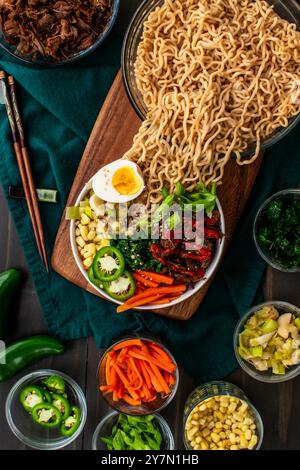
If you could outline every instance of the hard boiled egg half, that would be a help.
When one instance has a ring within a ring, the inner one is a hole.
[[[145,186],[141,171],[137,164],[128,160],[119,159],[101,168],[95,175],[92,180],[92,184],[93,190],[98,197],[107,202],[116,203],[126,203],[138,197],[142,192]]]

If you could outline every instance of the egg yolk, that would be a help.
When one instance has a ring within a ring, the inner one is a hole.
[[[142,183],[132,168],[124,166],[115,171],[112,178],[112,184],[115,190],[122,195],[131,195],[137,193],[141,187]]]

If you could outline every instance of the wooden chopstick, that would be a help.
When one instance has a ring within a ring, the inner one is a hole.
[[[8,80],[11,94],[10,98],[5,80],[6,76],[4,71],[0,71],[0,79],[3,85],[3,90],[5,98],[5,103],[7,114],[11,129],[13,140],[13,145],[24,190],[30,216],[39,254],[47,272],[49,272],[42,225],[38,205],[37,196],[31,171],[28,153],[25,143],[23,129],[15,93],[14,84],[14,79],[10,76]]]

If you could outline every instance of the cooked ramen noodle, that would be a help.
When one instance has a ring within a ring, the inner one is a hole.
[[[280,128],[289,126],[289,119],[300,112],[300,100],[293,99],[295,87],[300,84],[300,35],[295,25],[281,19],[267,2],[260,0],[166,0],[150,14],[144,24],[143,36],[138,48],[135,69],[136,80],[147,110],[147,116],[134,139],[133,147],[123,156],[140,165],[147,183],[148,202],[159,202],[161,189],[166,183],[171,191],[179,180],[191,191],[201,181],[208,185],[213,182],[221,182],[226,164],[232,155],[236,155],[236,162],[241,165],[253,162],[258,156],[262,142]],[[249,158],[242,154],[252,146],[253,152]]]

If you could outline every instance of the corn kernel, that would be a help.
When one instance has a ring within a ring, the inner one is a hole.
[[[87,238],[88,232],[88,227],[86,226],[82,226],[80,229],[80,234],[84,241],[86,241],[89,239]]]
[[[76,242],[82,249],[85,245],[85,242],[81,236],[80,236],[76,238]]]
[[[250,429],[249,429],[245,431],[245,440],[246,438],[249,442],[251,440],[252,434],[252,433]]]
[[[251,449],[255,447],[258,441],[258,439],[256,435],[253,435],[249,443],[248,444],[248,449]]]
[[[218,443],[220,440],[220,436],[215,432],[214,431],[211,435],[211,437],[213,441],[213,442]]]
[[[206,441],[204,440],[203,440],[200,445],[202,450],[208,450],[208,445]]]
[[[200,405],[202,406],[199,407],[199,411],[205,411],[207,408],[206,404],[204,403]]]
[[[91,230],[88,232],[87,239],[90,241],[94,240],[94,239],[96,235],[96,234],[95,230]]]
[[[84,225],[88,225],[90,223],[91,219],[84,213],[82,213],[81,218],[81,224]]]
[[[249,443],[248,442],[243,435],[242,437],[241,435],[240,442],[240,446],[243,448],[248,448]]]
[[[238,450],[238,446],[236,445],[231,445],[230,448],[230,450]]]
[[[76,228],[75,233],[76,236],[80,236],[80,229],[78,228]]]
[[[240,414],[244,414],[246,411],[248,407],[248,404],[245,402],[239,407],[238,412]]]
[[[92,265],[93,261],[93,258],[91,257],[87,258],[83,261],[84,266],[88,268]]]

